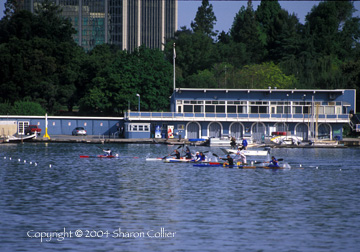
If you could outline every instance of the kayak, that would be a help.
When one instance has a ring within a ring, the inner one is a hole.
[[[265,166],[247,165],[235,165],[229,166],[231,165],[225,165],[224,163],[220,163],[214,162],[212,163],[207,163],[195,164],[192,166],[197,167],[221,167],[230,168],[247,169],[263,168],[266,169],[284,169],[283,167],[271,165]]]
[[[80,158],[117,158],[116,156],[110,155],[109,156],[105,155],[80,155]]]
[[[165,159],[164,162],[167,163],[186,163],[195,162],[194,159],[174,159],[170,158],[172,159]]]
[[[266,150],[267,149],[263,150],[243,150],[243,153],[247,156],[267,156],[269,154],[270,150]],[[237,150],[235,149],[231,149],[219,148],[226,154],[236,154],[237,152]]]
[[[134,157],[122,156],[114,155],[116,156],[112,155],[80,155],[80,158],[137,158],[139,157]]]
[[[158,157],[160,158],[146,158],[146,161],[161,161],[165,158],[162,158]]]

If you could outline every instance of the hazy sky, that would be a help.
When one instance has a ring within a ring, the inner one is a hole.
[[[246,6],[247,2],[246,0],[228,1],[212,1],[210,0],[210,4],[212,4],[215,15],[217,18],[215,29],[216,30],[228,32],[233,22],[236,13],[240,10],[241,6]],[[193,21],[195,17],[198,7],[201,6],[201,0],[196,1],[182,0],[178,0],[178,29],[182,26],[190,27],[191,21]],[[282,8],[286,10],[290,13],[295,13],[299,19],[301,23],[304,23],[305,17],[308,12],[310,12],[311,8],[319,3],[319,1],[279,1]],[[0,20],[3,16],[4,6],[5,0],[0,0]],[[354,1],[355,9],[360,10],[360,1]],[[260,1],[253,1],[254,10],[256,10],[258,5],[260,4]],[[358,10],[355,16],[360,16]]]

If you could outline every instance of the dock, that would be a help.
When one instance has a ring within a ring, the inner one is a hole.
[[[171,138],[168,139],[164,138],[134,138],[130,139],[126,138],[116,138],[102,135],[100,136],[91,135],[85,136],[59,135],[54,135],[49,138],[42,137],[38,137],[34,139],[27,140],[26,142],[30,142],[51,143],[76,143],[99,144],[109,143],[120,144],[155,144],[178,145],[183,145],[202,146],[206,145],[206,141],[193,142],[187,139]],[[299,145],[281,145],[269,143],[261,143],[257,144],[255,143],[251,145],[254,148],[260,147],[281,148],[337,148],[356,147],[360,147],[360,138],[345,138],[338,141],[333,141],[325,140],[316,142],[311,145],[308,143],[302,143]]]

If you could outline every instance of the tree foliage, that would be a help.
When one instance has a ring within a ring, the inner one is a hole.
[[[213,7],[210,3],[209,5],[209,0],[202,0],[202,5],[199,7],[194,20],[191,24],[191,28],[192,28],[194,32],[204,33],[208,36],[214,36],[217,34],[213,30],[217,20],[215,15],[213,11]]]
[[[208,0],[203,0],[189,29],[183,26],[166,42],[164,52],[141,47],[132,52],[122,51],[115,45],[101,45],[88,52],[76,45],[72,37],[75,32],[70,22],[61,16],[61,10],[50,1],[44,1],[35,14],[20,10],[21,1],[7,0],[5,15],[0,21],[0,113],[17,113],[10,110],[15,107],[20,111],[18,103],[34,111],[40,111],[32,104],[37,104],[50,114],[55,114],[66,107],[69,112],[78,107],[83,115],[120,115],[129,108],[136,111],[138,104],[138,98],[135,94],[140,94],[141,110],[168,110],[173,81],[173,43],[176,45],[175,71],[176,75],[176,87],[217,88],[306,88],[351,88],[356,89],[359,97],[360,47],[360,18],[353,16],[355,8],[352,1],[322,1],[308,13],[304,24],[294,15],[281,8],[278,1],[262,1],[255,11],[250,0],[245,7],[241,7],[235,17],[231,29],[220,33],[216,39],[214,27],[216,20],[212,7]],[[20,113],[32,113],[27,110]]]

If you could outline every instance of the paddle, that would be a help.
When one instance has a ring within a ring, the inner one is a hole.
[[[174,152],[174,149],[171,153],[163,157],[162,159],[164,159]],[[182,146],[181,145],[176,149],[180,149]]]
[[[135,158],[136,159],[140,157],[125,156],[116,156],[117,154],[115,156],[118,158]],[[95,146],[102,150],[104,150],[104,149],[98,146]]]
[[[270,161],[255,161],[254,163],[256,164],[263,163],[270,163]],[[280,158],[282,159],[277,159],[277,161],[282,161],[285,159]]]

